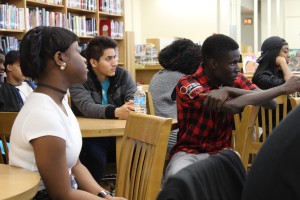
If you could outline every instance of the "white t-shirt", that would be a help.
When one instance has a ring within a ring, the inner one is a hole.
[[[33,90],[27,82],[23,81],[21,85],[15,87],[19,89],[21,97],[22,97],[24,104],[25,102],[29,96],[33,91]]]
[[[80,128],[76,118],[72,111],[68,105],[67,101],[63,101],[63,104],[67,112],[67,115],[63,112],[53,100],[47,95],[40,93],[33,92],[27,100],[25,104],[19,113],[14,123],[12,130],[10,141],[11,144],[9,154],[10,157],[9,164],[27,169],[38,173],[33,148],[30,142],[33,139],[48,135],[63,138],[66,142],[66,150],[67,164],[69,169],[69,173],[71,172],[71,168],[75,165],[78,159],[82,144],[82,140]],[[45,188],[42,181],[39,189]],[[47,159],[47,155],[45,155],[45,159]]]

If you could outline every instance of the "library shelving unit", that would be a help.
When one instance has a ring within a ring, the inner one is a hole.
[[[24,36],[25,32],[39,25],[55,26],[64,27],[72,31],[78,35],[80,40],[80,44],[84,47],[87,42],[96,35],[106,35],[111,37],[118,42],[117,54],[119,59],[119,65],[124,66],[129,63],[125,61],[128,55],[126,52],[126,35],[124,29],[124,0],[0,0],[0,36],[1,41],[0,44],[5,51],[8,51],[17,48],[19,40]]]
[[[145,65],[139,66],[135,68],[136,77],[136,81],[142,84],[149,84],[154,74],[158,72],[159,70],[163,69],[161,65],[157,64],[147,64]]]

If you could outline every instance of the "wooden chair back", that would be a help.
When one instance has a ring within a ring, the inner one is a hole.
[[[300,97],[290,97],[290,100],[292,109],[295,109],[300,103]]]
[[[282,119],[286,117],[287,113],[287,102],[288,96],[286,95],[281,95],[283,96],[279,96],[275,99],[277,104],[277,105],[275,110],[267,109],[266,109],[262,107],[260,108],[260,112],[257,118],[256,119],[256,123],[255,128],[253,132],[248,134],[246,141],[246,145],[244,148],[244,156],[243,161],[244,165],[248,167],[250,163],[249,162],[249,158],[251,155],[253,159],[256,154],[257,154],[262,145],[266,140],[267,136],[272,133],[273,129],[279,124]]]
[[[160,190],[166,153],[168,141],[172,123],[172,119],[159,117],[158,116],[148,115],[131,112],[127,120],[122,143],[117,175],[116,196],[122,196],[129,200],[152,200],[156,198]]]
[[[234,129],[232,130],[232,134],[231,138],[232,148],[235,149],[236,147],[236,138],[235,138],[241,122],[241,118],[242,114],[240,113],[236,113],[238,114],[234,114]]]
[[[142,85],[143,87],[143,89],[146,94],[146,98],[147,110],[147,114],[151,115],[155,115],[153,100],[151,92],[149,90],[149,85]]]
[[[5,160],[2,156],[2,154],[1,153],[0,159],[0,163],[3,163],[8,164],[9,160],[9,149],[7,143],[11,133],[12,127],[16,117],[17,117],[18,112],[0,112],[0,138],[2,141],[2,143],[4,148],[5,156]]]
[[[234,131],[236,132],[235,139],[235,146],[234,150],[236,150],[240,155],[244,166],[247,170],[247,165],[245,162],[249,161],[245,159],[245,149],[248,138],[248,135],[252,135],[255,127],[256,121],[259,111],[260,106],[257,106],[247,105],[244,109],[241,115],[237,114],[236,115],[235,117],[238,117],[239,122],[238,123],[238,128]]]
[[[261,106],[260,119],[262,120],[257,119],[256,126],[256,141],[260,140],[265,141],[267,136],[272,133],[273,129],[279,124],[282,119],[286,117],[287,113],[287,108],[288,96],[286,95],[280,95],[282,96],[278,96],[275,100],[277,104],[275,111],[270,109],[266,109],[262,107]],[[259,135],[259,127],[263,128],[262,129],[262,136]]]

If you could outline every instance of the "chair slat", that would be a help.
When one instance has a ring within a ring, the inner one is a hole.
[[[165,157],[167,149],[168,140],[172,123],[172,119],[168,118],[164,118],[156,116],[139,114],[133,112],[130,113],[126,123],[125,131],[123,139],[117,175],[116,196],[122,196],[127,199],[136,200],[150,200],[155,199],[160,189],[160,183],[161,183]],[[134,141],[133,143],[125,142],[128,140]],[[134,150],[127,151],[128,147],[130,149],[134,148]],[[128,173],[128,168],[130,168],[130,173]]]
[[[300,103],[300,97],[290,97],[290,100],[292,109],[295,109]]]
[[[266,109],[262,107],[261,106],[259,117],[262,120],[256,120],[256,140],[253,140],[253,136],[250,134],[254,134],[249,132],[248,131],[249,136],[247,138],[247,143],[248,143],[245,147],[245,158],[244,162],[243,162],[245,166],[248,166],[249,160],[249,156],[251,153],[253,157],[259,150],[262,145],[266,140],[269,134],[271,134],[273,130],[287,114],[287,101],[288,97],[287,95],[283,95],[276,98],[275,99],[277,104],[276,109],[275,111],[270,109]],[[260,137],[258,133],[259,129],[260,126],[262,129],[262,137]]]

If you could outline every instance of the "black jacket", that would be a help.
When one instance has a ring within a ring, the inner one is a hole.
[[[18,92],[16,88],[12,85],[7,83],[4,83],[0,82],[0,111],[3,112],[19,112],[23,105],[23,102],[19,100],[17,93]]]
[[[114,113],[115,109],[122,106],[125,102],[129,100],[133,100],[134,94],[136,90],[136,85],[128,71],[118,66],[117,68],[115,76],[109,78],[110,81],[110,85],[107,92],[108,101],[108,105],[101,105],[102,101],[102,89],[101,85],[96,76],[93,72],[88,72],[88,80],[83,84],[77,84],[70,87],[70,92],[72,103],[72,109],[75,115],[79,116],[83,116],[93,118],[100,118],[104,119],[107,118],[111,119],[115,118]]]
[[[176,175],[170,176],[161,192],[158,196],[157,200],[240,200],[242,192],[246,174],[245,170],[240,159],[236,153],[230,150],[224,150],[223,152],[212,155],[205,159],[197,162],[179,171]]]

